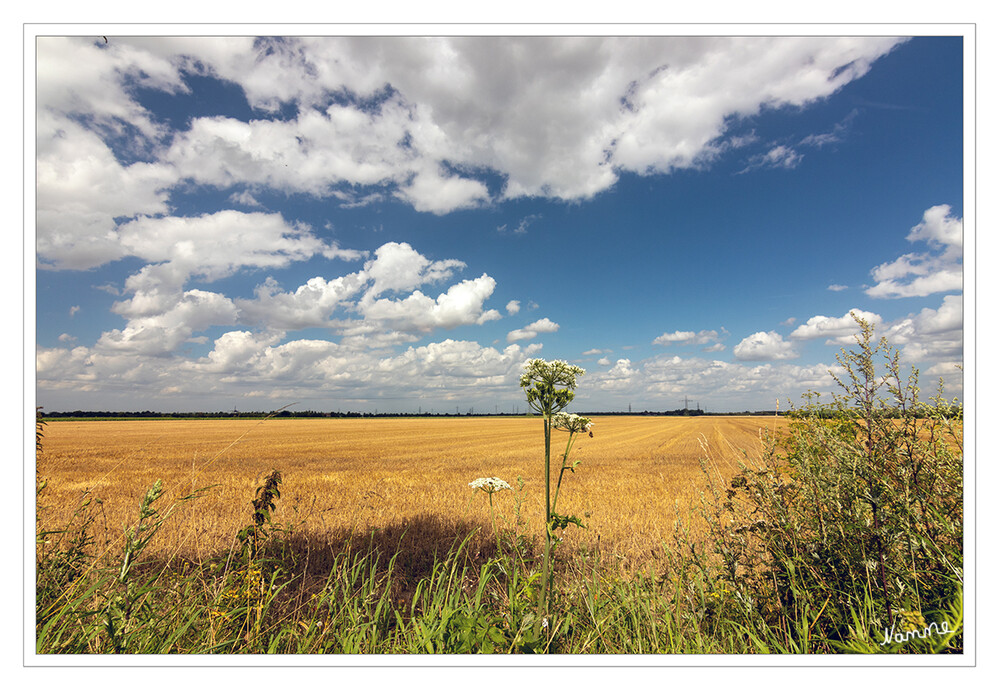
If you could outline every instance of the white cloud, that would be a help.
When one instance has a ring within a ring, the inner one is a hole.
[[[317,275],[300,286],[293,293],[281,292],[275,280],[269,279],[255,289],[256,299],[234,299],[240,314],[240,322],[251,325],[260,325],[283,330],[295,330],[313,327],[329,326],[334,309],[349,304],[348,300],[359,292],[366,283],[364,273],[353,273],[329,280]]]
[[[814,316],[794,330],[789,337],[798,340],[809,340],[823,337],[828,338],[827,343],[851,344],[855,342],[854,337],[859,331],[859,327],[853,317],[853,314],[866,321],[873,326],[879,325],[882,321],[882,317],[877,314],[858,309],[853,309],[840,317],[828,317],[821,315]]]
[[[695,333],[691,331],[676,331],[672,333],[665,333],[653,340],[653,344],[667,344],[677,342],[687,342],[695,337]]]
[[[339,258],[354,260],[363,256],[359,251],[341,249],[334,244],[328,244],[316,237],[307,225],[287,222],[279,213],[249,213],[228,210],[194,217],[141,217],[120,227],[121,246],[131,255],[155,263],[129,279],[132,290],[167,284],[177,288],[192,275],[210,281],[231,275],[240,268],[278,268],[319,255],[330,259]]]
[[[426,333],[437,328],[451,329],[461,325],[480,324],[501,318],[497,310],[483,310],[483,305],[495,288],[495,280],[485,273],[477,279],[464,281],[450,287],[447,292],[440,295],[434,300],[417,290],[404,299],[398,300],[381,299],[370,301],[367,294],[361,301],[359,308],[366,322],[375,322],[388,329],[406,332],[414,331]]]
[[[214,348],[207,356],[188,366],[194,370],[203,373],[218,373],[230,375],[254,371],[264,350],[277,344],[283,334],[279,332],[254,333],[247,331],[228,331],[215,340]]]
[[[517,314],[520,310],[520,302],[517,300],[512,300],[507,303],[505,309],[509,315],[513,315]]]
[[[176,175],[165,166],[141,162],[125,165],[119,162],[111,150],[96,134],[69,120],[54,121],[41,112],[37,125],[36,178],[36,249],[41,266],[64,269],[89,269],[125,256],[129,252],[121,244],[115,221],[119,217],[130,217],[140,214],[160,214],[168,211],[166,188],[175,183]]]
[[[364,267],[364,274],[375,282],[365,295],[365,299],[369,301],[385,292],[404,292],[424,284],[443,281],[450,277],[454,271],[466,267],[463,262],[456,260],[431,261],[412,248],[408,243],[389,242],[378,248],[375,253],[375,258],[367,262]]]
[[[131,97],[124,83],[171,93],[188,92],[177,68],[169,59],[125,42],[103,45],[101,40],[39,35],[36,40],[36,96],[39,108],[59,116],[85,115],[94,120],[96,125],[109,132],[118,133],[128,127],[135,128],[145,137],[153,139],[163,135],[163,127],[153,122],[148,112]]]
[[[445,174],[441,168],[430,170],[418,172],[410,181],[394,193],[396,197],[412,205],[415,210],[442,215],[456,210],[472,208],[485,204],[490,199],[487,187],[479,181]]]
[[[597,362],[598,365],[602,366],[606,366],[610,365],[610,360],[606,357],[601,357]]]
[[[720,337],[718,331],[712,330],[702,330],[696,333],[691,331],[676,331],[672,333],[665,333],[653,340],[653,344],[668,345],[673,343],[701,345],[710,343],[717,342]],[[722,328],[722,336],[728,335],[726,330]]]
[[[939,205],[929,208],[924,212],[923,221],[911,229],[907,239],[912,242],[925,241],[932,247],[942,247],[948,249],[963,249],[963,219],[952,217],[950,205]]]
[[[913,227],[907,237],[910,242],[926,242],[935,252],[907,253],[893,261],[882,264],[872,269],[871,274],[878,283],[867,289],[865,294],[878,298],[895,298],[925,296],[939,292],[959,291],[963,289],[963,220],[952,216],[949,205],[938,205],[926,210],[921,223]]]
[[[547,318],[543,318],[528,325],[521,329],[517,329],[509,332],[507,336],[507,341],[511,342],[536,338],[538,334],[556,332],[559,328],[559,324],[553,322]]]
[[[252,107],[271,113],[290,103],[298,113],[288,121],[262,118],[247,123],[224,117],[199,117],[172,139],[161,163],[161,189],[182,178],[220,187],[250,185],[323,196],[385,191],[423,211],[439,213],[486,204],[493,198],[476,171],[491,170],[506,179],[500,198],[542,196],[570,200],[588,198],[614,184],[623,170],[642,175],[702,166],[742,141],[726,140],[729,123],[781,105],[802,106],[826,97],[868,71],[871,64],[900,41],[891,37],[372,37],[255,39],[248,37],[164,37],[118,38],[110,48],[85,39],[52,39],[39,42],[39,109],[67,122],[69,117],[93,118],[104,129],[129,123],[147,150],[165,134],[132,96],[132,83],[171,93],[186,91],[183,73],[211,75],[240,85]],[[778,144],[761,159],[772,165],[792,166],[801,155]]]
[[[810,146],[818,148],[839,142],[843,140],[851,122],[857,117],[859,111],[854,109],[840,122],[835,124],[832,131],[819,134],[808,135],[801,140],[800,144],[806,146]]]
[[[891,344],[900,348],[904,360],[911,362],[920,362],[946,360],[957,361],[963,356],[963,301],[960,295],[947,295],[943,299],[939,309],[924,308],[917,314],[912,314],[889,325],[884,334]]]
[[[96,346],[99,350],[118,351],[150,355],[161,355],[170,353],[190,338],[192,334],[214,325],[236,324],[237,309],[231,300],[219,294],[200,290],[189,290],[178,296],[170,306],[158,314],[131,317],[125,329],[116,329],[103,333]]]
[[[502,350],[481,346],[475,342],[448,340],[410,348],[398,354],[381,355],[369,349],[354,349],[324,340],[296,340],[280,344],[283,333],[257,333],[236,330],[218,336],[209,355],[177,365],[166,358],[147,356],[136,352],[103,355],[87,348],[40,348],[35,359],[40,389],[50,390],[65,386],[77,391],[100,391],[111,400],[123,381],[154,383],[163,394],[162,381],[169,380],[172,393],[196,400],[209,396],[261,396],[285,402],[322,395],[338,400],[367,399],[379,391],[390,398],[460,400],[473,396],[495,399],[518,390],[517,383],[524,360],[538,352],[540,345],[511,345]]]
[[[613,350],[605,348],[601,349],[593,348],[595,349],[590,349],[583,352],[582,353],[583,356],[590,356],[600,354],[609,354]]]
[[[635,379],[639,373],[632,365],[631,360],[626,358],[616,360],[611,368],[605,372],[592,372],[587,379],[587,386],[603,392],[621,392],[635,388]],[[602,367],[611,363],[605,358],[600,363]]]
[[[588,372],[584,380],[587,385],[580,387],[575,404],[584,406],[598,392],[604,404],[612,407],[616,402],[621,410],[631,402],[647,409],[675,409],[682,404],[685,396],[709,410],[756,410],[767,401],[791,397],[795,400],[805,390],[828,392],[835,389],[835,383],[829,374],[830,369],[842,375],[840,367],[821,364],[803,366],[785,363],[752,365],[699,358],[684,358],[677,356],[659,355],[634,364],[626,360],[612,372]]]
[[[74,315],[79,312],[80,308],[80,306],[79,305],[75,305],[70,307],[69,312],[70,317],[76,316]]]
[[[512,232],[519,235],[526,234],[528,226],[542,217],[540,214],[531,214],[521,219],[516,227],[512,229]],[[504,224],[496,228],[501,233],[506,232],[508,224]]]
[[[772,148],[765,153],[756,155],[751,158],[747,167],[743,169],[740,173],[745,173],[754,170],[765,168],[773,168],[794,169],[804,157],[791,148],[783,145],[779,145]]]
[[[276,267],[320,253],[329,257],[346,254],[351,258],[358,256],[321,243],[305,229],[288,227],[277,215],[229,213],[219,229],[216,224],[218,215],[199,219],[176,219],[144,229],[133,223],[125,229],[135,235],[135,251],[153,259],[168,260],[148,265],[125,282],[131,298],[116,302],[111,310],[129,320],[125,327],[104,332],[97,345],[99,350],[159,355],[170,353],[184,343],[195,342],[193,335],[212,326],[250,325],[271,333],[323,327],[343,337],[341,344],[352,347],[383,348],[415,340],[418,334],[465,325],[479,325],[502,317],[499,312],[483,306],[495,288],[495,280],[486,274],[455,284],[434,298],[415,288],[428,283],[442,282],[466,264],[456,260],[432,261],[404,243],[385,243],[361,269],[335,278],[313,277],[293,291],[284,291],[272,277],[256,288],[254,297],[230,299],[216,293],[181,289],[193,274],[216,280],[242,266]],[[195,252],[193,238],[200,230],[206,233],[227,231],[209,252]]]
[[[798,357],[791,343],[785,342],[779,333],[772,331],[768,332],[757,332],[745,338],[733,348],[733,354],[739,361],[766,361],[792,359]]]
[[[831,284],[826,288],[830,291],[837,292],[843,291],[849,289],[846,285],[835,284]]]
[[[242,192],[230,194],[229,201],[235,204],[252,207],[259,207],[263,205],[247,190],[243,190]]]

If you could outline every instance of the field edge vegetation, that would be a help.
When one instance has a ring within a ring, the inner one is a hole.
[[[667,565],[623,575],[599,550],[571,554],[552,539],[551,568],[545,567],[543,540],[512,525],[454,523],[429,515],[422,527],[453,535],[451,546],[428,558],[415,582],[399,560],[408,556],[384,541],[353,539],[336,552],[322,550],[291,524],[272,519],[284,482],[280,466],[265,475],[248,502],[252,517],[233,538],[233,548],[198,562],[149,556],[149,546],[180,504],[199,501],[203,489],[194,490],[163,507],[163,485],[151,485],[109,557],[99,557],[92,533],[101,508],[86,495],[72,519],[58,529],[36,528],[35,654],[456,654],[479,653],[635,654],[963,654],[963,411],[958,401],[919,401],[918,372],[902,378],[897,354],[862,321],[856,349],[842,353],[841,392],[826,404],[811,396],[793,415],[788,430],[765,437],[764,453],[727,480],[718,473],[706,445],[701,466],[707,487],[695,512],[676,523],[672,540],[662,545]],[[36,476],[37,511],[45,510],[46,480]],[[38,420],[35,451],[44,452],[45,420]],[[699,537],[690,535],[693,521],[709,526]]]

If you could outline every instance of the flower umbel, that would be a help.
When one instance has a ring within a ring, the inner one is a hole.
[[[469,483],[469,486],[474,489],[479,489],[488,494],[492,494],[504,490],[512,490],[512,487],[505,481],[496,477],[490,477],[488,478],[479,478]]]
[[[574,396],[573,390],[576,386],[576,377],[584,374],[586,370],[561,360],[546,361],[542,359],[530,359],[525,363],[524,372],[520,379],[520,386],[525,389],[527,400],[531,408],[546,417],[565,408],[572,400]]]
[[[593,424],[592,419],[574,414],[559,412],[552,415],[552,427],[572,433],[587,432],[592,438],[592,433],[591,428]]]

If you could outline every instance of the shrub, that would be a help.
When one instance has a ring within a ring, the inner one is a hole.
[[[787,436],[766,439],[764,456],[756,467],[744,466],[722,493],[714,487],[711,526],[715,564],[720,576],[740,590],[751,614],[769,626],[786,631],[792,643],[817,634],[836,650],[893,652],[896,647],[872,643],[882,630],[906,629],[912,621],[926,622],[932,617],[959,615],[963,577],[963,504],[961,404],[937,396],[930,405],[919,401],[918,370],[902,379],[898,353],[883,339],[874,345],[872,326],[857,318],[860,329],[855,350],[837,357],[845,375],[835,378],[841,390],[824,406],[810,393],[804,408],[796,411]],[[947,648],[960,649],[962,636],[949,637]],[[949,620],[952,629],[960,622]]]

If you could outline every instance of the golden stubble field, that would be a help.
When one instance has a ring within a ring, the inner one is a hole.
[[[67,524],[86,490],[97,500],[94,528],[98,544],[114,543],[126,524],[134,523],[143,494],[159,478],[167,492],[157,505],[163,511],[174,499],[200,487],[213,486],[201,497],[178,508],[150,546],[153,553],[205,559],[233,546],[236,532],[251,521],[253,494],[263,474],[276,467],[284,478],[274,518],[313,540],[342,541],[346,536],[391,531],[397,534],[416,525],[480,526],[490,534],[488,497],[467,487],[477,477],[498,476],[516,488],[518,475],[523,478],[520,532],[540,535],[543,522],[543,432],[540,418],[489,418],[393,419],[352,419],[53,421],[46,426],[43,451],[37,459],[37,473],[49,481],[40,498],[42,527],[54,528]],[[706,485],[699,459],[708,457],[711,470],[727,480],[738,468],[737,462],[760,457],[762,429],[782,428],[787,421],[769,417],[614,417],[594,417],[594,438],[583,435],[576,442],[570,459],[582,461],[574,474],[566,473],[557,512],[582,517],[588,530],[567,529],[567,545],[596,547],[634,565],[653,557],[664,541],[671,541],[676,516],[690,517]],[[500,527],[515,527],[515,495],[505,491],[493,496]],[[552,448],[554,473],[568,434],[554,431]]]

